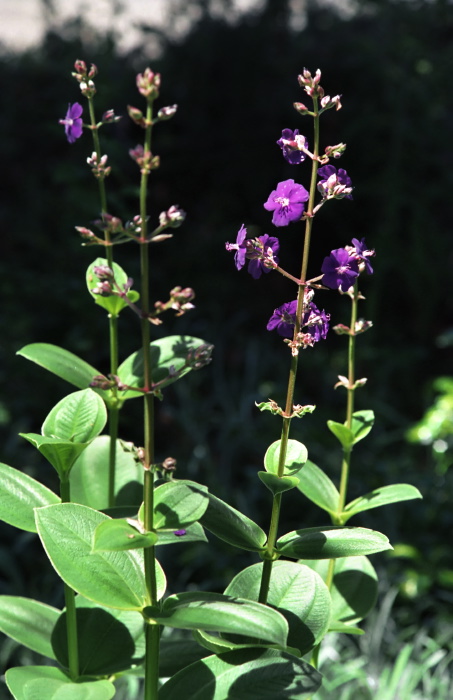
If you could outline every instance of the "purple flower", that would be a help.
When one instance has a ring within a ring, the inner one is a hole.
[[[270,319],[267,325],[267,331],[276,330],[282,337],[291,338],[293,335],[294,327],[296,320],[297,300],[296,300],[286,303],[274,310],[273,314]]]
[[[282,149],[285,160],[291,164],[299,164],[305,160],[306,154],[301,150],[301,146],[305,146],[306,138],[299,135],[299,130],[297,129],[293,131],[289,129],[283,129],[281,138],[276,142],[280,147]]]
[[[272,223],[276,226],[285,226],[292,222],[300,219],[304,211],[304,204],[309,198],[309,194],[303,186],[296,183],[291,179],[278,183],[276,190],[272,191],[267,201],[264,205],[264,208],[269,211],[273,211]]]
[[[269,273],[272,268],[268,267],[264,264],[266,259],[271,260],[278,264],[279,260],[277,255],[279,250],[279,241],[276,237],[272,237],[267,234],[265,234],[256,240],[260,242],[260,246],[255,248],[256,252],[253,252],[254,244],[250,241],[246,257],[250,259],[247,270],[255,280],[261,276],[262,272]],[[255,257],[255,253],[258,257]]]
[[[73,143],[82,135],[83,127],[81,116],[83,112],[83,107],[78,103],[74,103],[73,105],[69,104],[65,119],[59,120],[59,123],[65,126],[65,131],[68,142]]]
[[[237,270],[239,270],[245,265],[247,245],[245,241],[247,233],[247,230],[243,224],[237,234],[236,243],[225,243],[226,250],[230,251],[235,250],[236,251],[234,259]]]
[[[350,252],[355,255],[358,260],[364,264],[364,268],[367,274],[373,274],[373,269],[368,259],[370,256],[374,256],[375,252],[372,250],[367,249],[364,237],[361,241],[355,238],[352,239],[352,245],[355,247]]]
[[[326,314],[324,310],[320,312],[314,302],[309,302],[309,308],[303,316],[301,326],[302,327],[306,328],[306,332],[312,336],[314,342],[317,342],[321,339],[326,339],[327,333],[329,329],[330,314]]]
[[[352,182],[346,171],[341,168],[338,169],[332,165],[328,164],[318,169],[318,174],[321,178],[318,184],[318,189],[325,198],[343,198],[352,199],[351,193],[352,191]]]
[[[357,259],[349,254],[345,248],[341,248],[332,251],[329,256],[324,259],[320,270],[323,272],[322,283],[332,289],[340,289],[345,293],[354,283],[359,274],[359,268]]]

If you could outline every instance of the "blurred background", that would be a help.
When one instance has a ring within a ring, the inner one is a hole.
[[[449,0],[147,0],[79,2],[60,0],[0,0],[0,219],[2,247],[0,258],[0,459],[54,486],[54,474],[18,433],[38,430],[51,407],[69,390],[66,384],[14,354],[25,344],[38,341],[59,344],[107,372],[107,323],[85,290],[85,269],[102,250],[82,247],[74,226],[89,226],[99,213],[98,192],[85,160],[92,150],[88,134],[70,146],[57,119],[63,118],[69,102],[83,101],[71,72],[76,57],[98,65],[96,108],[99,116],[110,107],[125,118],[101,131],[102,148],[114,170],[107,183],[110,212],[126,220],[137,214],[137,168],[127,153],[143,136],[127,117],[126,104],[142,107],[134,76],[148,65],[163,75],[159,107],[178,103],[178,115],[155,129],[153,151],[161,156],[161,168],[151,177],[150,218],[177,203],[188,213],[186,221],[169,242],[152,247],[152,296],[161,300],[175,284],[195,288],[197,310],[180,319],[168,318],[155,334],[190,333],[216,345],[213,364],[170,388],[158,411],[158,458],[177,457],[179,476],[198,480],[266,527],[270,501],[256,477],[270,439],[278,439],[279,426],[270,414],[260,414],[253,403],[271,397],[282,403],[287,379],[287,348],[264,328],[274,308],[294,297],[293,287],[277,274],[255,281],[244,271],[239,274],[224,247],[244,222],[251,235],[275,234],[263,204],[278,181],[290,178],[309,186],[309,165],[288,166],[275,142],[286,127],[311,135],[311,123],[298,115],[291,104],[306,97],[296,81],[303,68],[321,69],[326,94],[342,94],[343,110],[327,112],[322,122],[322,144],[348,143],[341,163],[353,180],[354,200],[328,203],[316,219],[309,275],[318,276],[323,257],[357,237],[376,249],[375,276],[364,279],[361,315],[375,323],[373,329],[358,339],[358,376],[368,376],[367,386],[356,395],[357,409],[372,408],[378,418],[371,434],[354,452],[350,499],[381,485],[406,481],[420,488],[425,500],[368,511],[351,523],[385,531],[396,552],[372,558],[381,578],[380,603],[363,639],[334,642],[330,661],[334,664],[339,644],[351,659],[351,678],[335,691],[338,698],[405,698],[401,691],[379,696],[397,655],[404,652],[406,673],[424,672],[409,698],[450,698],[453,648],[452,457],[453,412],[451,280],[453,276],[451,209],[453,102],[453,6]],[[344,421],[345,396],[332,386],[346,369],[346,339],[332,335],[301,358],[296,402],[317,404],[315,413],[294,425],[292,436],[306,442],[310,458],[337,480],[341,460],[335,439],[326,429],[326,419]],[[1,524],[0,529],[0,592],[31,596],[59,605],[59,587],[34,538]],[[181,586],[194,585],[220,591],[227,577],[251,560],[219,545],[222,556],[212,562],[209,549],[192,545],[172,563]],[[289,497],[285,501],[285,529],[324,523],[322,516],[311,504]],[[282,266],[298,274],[301,245],[300,226],[280,230]],[[129,402],[121,418],[121,437],[142,443],[139,403]],[[349,300],[325,292],[316,302],[332,314],[332,323],[349,323]],[[35,658],[7,639],[0,650],[0,666],[29,662]],[[122,357],[137,349],[137,321],[122,313]],[[116,259],[132,277],[138,277],[137,252],[131,244],[117,249]],[[366,658],[366,673],[356,660]]]

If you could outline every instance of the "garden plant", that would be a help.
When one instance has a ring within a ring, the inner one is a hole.
[[[269,507],[259,524],[211,492],[211,486],[185,478],[184,464],[169,455],[161,460],[155,425],[156,402],[164,401],[167,387],[216,360],[210,340],[184,334],[161,336],[166,311],[181,316],[193,310],[194,290],[177,284],[168,270],[168,299],[154,299],[153,270],[155,245],[165,245],[186,216],[177,204],[159,214],[148,210],[148,192],[161,162],[152,145],[153,130],[178,112],[176,105],[155,109],[161,77],[148,68],[137,76],[137,87],[145,106],[128,106],[128,114],[145,138],[129,151],[139,175],[137,211],[125,223],[116,214],[107,186],[112,165],[101,147],[102,131],[120,119],[112,110],[96,115],[97,68],[77,59],[72,73],[82,94],[60,121],[69,143],[92,136],[87,161],[99,189],[99,211],[93,224],[76,226],[84,245],[101,250],[85,272],[88,295],[105,313],[110,361],[107,368],[95,368],[66,348],[46,343],[29,343],[17,353],[76,387],[45,416],[40,432],[21,434],[56,470],[61,488],[57,494],[18,468],[0,464],[0,516],[7,524],[37,535],[64,588],[64,610],[25,597],[0,596],[0,631],[49,660],[47,664],[10,668],[6,673],[7,686],[15,700],[46,698],[73,700],[108,700],[124,692],[148,700],[294,699],[315,697],[323,681],[317,664],[324,637],[330,632],[363,635],[359,622],[373,609],[377,594],[377,576],[368,556],[392,548],[384,533],[350,524],[355,514],[422,496],[411,484],[386,484],[349,501],[348,482],[353,463],[353,448],[373,429],[374,411],[357,406],[356,395],[367,380],[356,371],[356,341],[373,324],[360,315],[367,288],[380,264],[370,241],[359,231],[327,253],[319,271],[310,265],[310,244],[324,207],[342,206],[353,197],[352,181],[345,169],[334,165],[347,149],[344,143],[321,144],[322,115],[341,108],[341,96],[327,96],[321,85],[321,72],[304,70],[297,80],[306,100],[293,105],[305,128],[284,128],[276,146],[298,175],[279,183],[262,199],[272,224],[271,234],[248,237],[246,222],[240,225],[235,241],[225,243],[238,272],[244,268],[263,286],[270,274],[286,277],[289,296],[273,301],[261,342],[265,344],[267,332],[279,334],[282,343],[275,361],[288,367],[286,393],[281,405],[275,397],[257,403],[256,410],[271,412],[275,429],[257,472],[256,488],[266,489]],[[344,421],[330,420],[326,428],[338,441],[338,473],[331,476],[309,459],[309,448],[296,438],[301,421],[314,420],[315,405],[300,405],[298,395],[318,343],[327,343],[332,332],[345,337],[344,370],[333,389],[344,394]],[[178,592],[159,562],[161,552],[193,543],[216,550],[217,537],[229,546],[249,552],[252,563],[225,582],[223,592],[195,588]],[[143,441],[138,446],[122,435],[121,417],[134,400],[143,405]],[[137,350],[126,358],[122,356],[121,314],[136,316]],[[279,249],[291,235],[300,240],[300,258],[289,271],[280,265]],[[138,247],[140,279],[134,282],[121,265],[121,253],[125,244]],[[348,321],[331,327],[328,306],[331,293],[343,295]],[[284,500],[297,501],[300,520],[297,530],[285,531]],[[305,518],[307,498],[324,512],[326,524],[312,528]]]

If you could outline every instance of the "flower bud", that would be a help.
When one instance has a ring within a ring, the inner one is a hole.
[[[116,116],[114,111],[115,110],[111,109],[105,112],[102,117],[102,122],[105,123],[113,123],[118,122],[121,118],[121,116]]]
[[[306,114],[309,110],[308,109],[304,104],[299,102],[294,102],[293,105],[297,112],[302,115]]]
[[[132,106],[128,105],[127,108],[129,117],[138,125],[144,127],[146,126],[144,116],[141,110]]]
[[[160,81],[160,74],[156,74],[152,72],[150,68],[146,68],[143,74],[138,74],[136,77],[136,82],[138,90],[142,95],[149,98],[153,100],[158,97],[159,93]]]
[[[186,213],[176,205],[172,205],[166,212],[162,212],[159,216],[159,222],[161,227],[166,227],[177,228],[182,224],[186,217]]]
[[[178,106],[175,104],[173,105],[164,107],[159,110],[157,116],[158,120],[167,120],[174,116],[177,110]]]
[[[77,74],[82,75],[86,75],[87,71],[87,68],[86,63],[82,60],[77,59],[74,64],[74,68]]]
[[[114,277],[114,273],[112,269],[107,265],[94,266],[93,271],[97,278],[102,281],[107,280],[112,280]]]

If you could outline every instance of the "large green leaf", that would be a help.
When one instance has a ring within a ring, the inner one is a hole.
[[[154,526],[157,530],[161,528],[167,529],[171,528],[176,529],[184,527],[193,523],[201,518],[205,512],[208,506],[209,500],[206,487],[202,487],[194,482],[182,480],[176,480],[162,484],[155,489],[154,496]]]
[[[48,437],[33,433],[20,433],[19,435],[34,445],[56,470],[62,480],[65,479],[67,474],[71,469],[75,462],[86,448],[89,443],[75,443],[69,440],[65,440],[54,437]]]
[[[392,549],[387,537],[379,532],[364,528],[326,526],[299,530],[288,533],[277,540],[277,549],[280,554],[285,556],[303,559],[327,559],[348,556],[366,555]]]
[[[179,632],[172,630],[172,636],[162,635],[160,642],[159,659],[159,673],[160,677],[165,678],[172,676],[192,663],[199,660],[204,657],[210,654],[203,648],[191,637],[187,638],[187,632]],[[182,639],[181,634],[185,636]]]
[[[308,498],[317,505],[331,514],[335,514],[338,508],[340,496],[336,487],[329,477],[318,467],[312,461],[307,461],[305,465],[299,471],[294,474],[299,480],[298,489]]]
[[[94,273],[94,267],[99,266],[109,266],[108,260],[104,258],[98,258],[87,268],[86,278],[87,286],[89,291],[96,303],[106,310],[113,316],[117,316],[128,304],[122,297],[115,295],[107,296],[103,296],[99,294],[94,294],[92,290],[99,284],[99,279]],[[117,285],[123,289],[125,284],[129,281],[126,272],[117,263],[113,262],[112,268],[114,273],[114,279]],[[139,298],[139,292],[130,289],[127,293],[127,298],[134,304]]]
[[[78,595],[75,600],[76,606],[79,665],[80,676],[103,676],[118,673],[142,663],[145,653],[145,646],[144,623],[142,615],[136,611],[118,610],[103,607]],[[68,667],[67,635],[66,622],[66,611],[62,611],[56,624],[52,636],[52,644],[55,651],[55,656],[64,668]]]
[[[60,610],[32,599],[22,597],[2,595],[0,599],[0,631],[28,648],[52,659],[56,659],[51,643],[51,636],[55,625],[60,615]]]
[[[108,520],[108,516],[82,505],[68,503],[36,509],[37,530],[50,561],[63,581],[83,596],[108,607],[130,610],[141,610],[146,603],[147,598],[143,564],[143,551],[137,550],[92,553],[92,545],[95,528],[102,522]],[[158,578],[159,597],[164,594],[165,586],[165,578],[159,565],[156,570]]]
[[[331,617],[330,612],[331,605],[329,591],[321,577],[310,568],[297,563],[284,561],[277,561],[273,563],[267,601],[269,605],[274,607],[286,617],[289,625],[288,646],[297,648],[302,655],[306,653],[321,641],[328,629]],[[243,598],[258,600],[260,589],[263,564],[259,563],[246,568],[236,575],[225,590],[226,594]]]
[[[376,489],[369,493],[358,498],[346,505],[342,517],[344,523],[357,513],[397,502],[419,498],[423,496],[417,488],[409,484],[401,483],[403,484],[393,484]]]
[[[36,532],[36,527],[34,513],[34,508],[60,503],[60,498],[54,493],[33,478],[7,465],[0,463],[0,519],[17,528],[31,532]]]
[[[213,655],[192,664],[178,673],[163,685],[159,692],[159,700],[180,700],[187,697],[187,692],[190,688],[190,700],[250,700],[255,697],[261,700],[302,700],[311,696],[321,685],[322,676],[309,664],[287,653],[272,649],[252,648],[232,651],[217,656]]]
[[[160,383],[160,388],[167,386],[191,371],[191,367],[187,362],[188,355],[194,352],[199,346],[205,345],[205,341],[196,337],[175,335],[153,341],[150,345],[150,355],[153,383]],[[144,387],[143,351],[139,350],[127,358],[118,368],[118,376],[123,383],[132,387]],[[142,396],[142,393],[132,390],[121,392],[121,400]],[[179,374],[174,376],[175,371]]]
[[[110,436],[102,435],[95,438],[75,462],[70,474],[71,500],[98,510],[102,510],[108,507],[109,460]],[[117,439],[115,455],[115,501],[117,505],[126,505],[133,504],[137,506],[137,512],[143,496],[143,466],[135,460],[133,454],[124,450],[121,441]]]
[[[135,549],[141,549],[155,545],[158,538],[156,533],[152,532],[140,532],[139,529],[125,519],[109,519],[100,523],[95,530],[93,542],[93,552],[108,551],[123,551]]]
[[[287,475],[293,475],[300,470],[307,460],[307,448],[297,440],[289,439],[288,441],[283,473],[282,476]],[[278,476],[278,470],[280,455],[281,440],[277,440],[268,447],[264,459],[264,463],[266,471]]]
[[[203,526],[219,538],[234,546],[247,550],[259,552],[263,550],[266,543],[267,537],[264,531],[253,521],[221,500],[209,493],[209,503],[208,507],[200,521]]]
[[[68,440],[75,443],[88,443],[102,431],[107,421],[107,413],[104,401],[91,389],[85,389],[69,394],[57,403],[47,416],[42,426],[41,432],[43,436]]]
[[[158,533],[158,539],[156,546],[171,544],[183,544],[189,542],[208,542],[204,529],[201,524],[196,522],[175,531],[174,529],[160,529]]]
[[[7,685],[15,700],[109,700],[115,696],[115,687],[110,681],[102,680],[79,682],[75,683],[60,669],[48,666],[26,666],[19,668],[10,668],[5,675]]]
[[[334,564],[334,574],[330,592],[332,600],[332,622],[328,630],[332,630],[333,623],[340,622],[352,625],[364,618],[375,605],[378,589],[378,578],[375,570],[368,558],[364,556],[351,556],[337,559]],[[330,560],[314,560],[308,561],[304,560],[304,563],[318,573],[326,581]]]
[[[164,625],[181,629],[198,629],[242,635],[249,637],[258,638],[281,645],[286,647],[286,640],[288,632],[288,625],[283,615],[269,607],[253,601],[226,595],[204,592],[187,592],[171,596],[165,600],[162,610],[149,607],[145,609],[144,614],[148,617]]]
[[[99,375],[99,371],[71,352],[52,344],[44,343],[35,343],[24,346],[17,354],[35,363],[80,389],[88,388],[94,376]],[[107,396],[107,392],[100,390],[95,391],[103,396]]]

